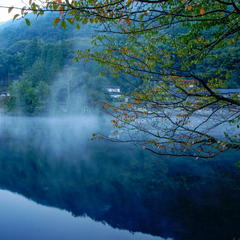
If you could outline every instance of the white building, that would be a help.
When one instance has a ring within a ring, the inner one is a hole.
[[[110,97],[116,99],[121,97],[122,96],[121,89],[119,86],[106,86],[105,88]]]

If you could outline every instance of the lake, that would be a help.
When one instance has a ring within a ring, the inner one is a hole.
[[[206,160],[187,158],[158,157],[148,152],[131,145],[113,143],[101,140],[91,141],[91,133],[97,132],[107,126],[103,119],[92,116],[80,117],[76,116],[68,117],[5,117],[1,116],[0,122],[0,239],[6,240],[23,239],[60,239],[73,240],[77,239],[86,240],[92,239],[135,240],[230,240],[240,238],[240,169],[235,166],[240,159],[240,152],[227,152],[214,159]]]

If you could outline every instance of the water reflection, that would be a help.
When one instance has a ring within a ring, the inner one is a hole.
[[[48,239],[60,239],[73,240],[86,239],[93,240],[97,239],[102,240],[111,239],[126,240],[130,239],[139,240],[165,240],[162,238],[139,233],[131,233],[125,230],[115,229],[106,224],[94,221],[88,217],[78,217],[76,218],[66,211],[62,211],[58,209],[40,205],[26,199],[16,194],[11,193],[7,191],[0,191],[0,208],[1,214],[0,219],[1,235],[1,239],[8,240],[31,239],[37,240]]]
[[[79,118],[75,117],[50,119],[44,118],[2,118],[0,130],[0,188],[19,193],[43,205],[65,210],[72,213],[74,217],[87,216],[91,218],[71,218],[68,224],[70,230],[57,239],[70,239],[71,233],[76,237],[83,236],[85,231],[86,237],[77,239],[92,239],[88,235],[100,240],[95,225],[118,229],[127,230],[125,239],[138,239],[140,235],[132,235],[128,232],[140,232],[158,237],[184,240],[231,239],[240,237],[240,207],[239,203],[240,195],[240,171],[236,168],[235,163],[239,158],[239,153],[228,153],[215,160],[176,159],[170,158],[159,159],[143,151],[138,151],[130,146],[113,144],[106,142],[93,142],[88,139],[91,133],[104,126],[102,120],[93,117]],[[37,224],[40,229],[44,226],[46,217],[42,217],[44,207],[32,203],[32,207],[27,204],[24,208],[25,218],[32,219],[38,218],[42,220]],[[67,221],[69,214],[55,209],[59,213],[54,213],[55,220],[47,224],[51,228],[52,222]],[[11,217],[12,205],[6,205],[1,212],[4,213],[2,219]],[[29,224],[18,217],[13,225],[23,225],[25,230]],[[90,223],[79,228],[74,223],[76,219],[81,222],[87,219]],[[5,221],[4,229],[13,227],[12,222]],[[104,239],[122,239],[119,235],[109,236]],[[16,205],[20,204],[21,199],[17,196],[13,201]],[[51,234],[50,230],[42,229],[43,234]],[[0,202],[0,207],[5,205]],[[105,222],[109,225],[101,225]]]

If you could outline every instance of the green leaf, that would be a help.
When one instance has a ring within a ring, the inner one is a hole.
[[[82,24],[87,24],[88,23],[88,19],[86,18],[84,18],[82,22]]]
[[[72,26],[74,23],[74,19],[72,18],[67,18],[67,20]]]
[[[31,24],[30,20],[26,18],[25,17],[25,21],[28,26],[32,25]]]
[[[55,12],[58,8],[60,6],[57,4],[53,4],[53,8]]]
[[[239,168],[240,168],[240,161],[239,161],[236,163],[236,167]]]
[[[66,21],[64,20],[63,19],[60,26],[64,29],[68,28],[67,27]]]

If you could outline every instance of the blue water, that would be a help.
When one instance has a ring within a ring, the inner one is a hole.
[[[126,240],[124,239],[147,240],[161,240],[162,238],[140,233],[131,233],[130,231],[113,228],[107,224],[102,222],[97,222],[86,216],[82,217],[75,217],[70,213],[65,210],[61,210],[53,207],[48,207],[38,204],[15,193],[1,190],[0,193],[0,209],[1,215],[0,217],[1,239],[17,240],[22,239],[32,239],[36,240],[49,239],[69,239],[73,240],[86,239],[97,239],[102,240],[109,239]]]
[[[89,117],[49,118],[0,118],[0,190],[0,239],[27,239],[63,239],[70,240],[75,239],[126,240],[130,239],[141,240],[163,239],[184,240],[229,240],[240,237],[240,169],[235,166],[240,159],[240,154],[236,152],[228,152],[215,159],[207,160],[184,158],[157,157],[132,145],[124,145],[101,141],[90,141],[91,133],[101,130],[105,124],[103,119]]]

